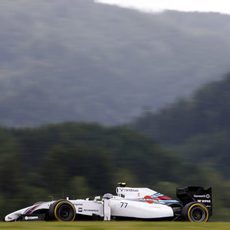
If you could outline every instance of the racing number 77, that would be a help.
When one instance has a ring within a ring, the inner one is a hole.
[[[124,202],[120,202],[121,204],[121,206],[119,207],[123,208],[127,208],[128,204],[129,203]]]

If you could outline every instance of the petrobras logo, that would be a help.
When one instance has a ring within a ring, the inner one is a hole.
[[[25,218],[23,218],[27,221],[28,220],[39,220],[39,217],[37,216],[25,216]]]

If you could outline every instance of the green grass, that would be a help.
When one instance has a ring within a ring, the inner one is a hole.
[[[71,229],[78,230],[134,230],[138,229],[143,230],[177,230],[181,229],[194,230],[214,230],[218,229],[223,230],[230,230],[230,222],[216,222],[202,223],[176,222],[128,222],[124,221],[120,222],[113,222],[71,222],[66,223],[62,222],[22,222],[4,223],[0,223],[0,229],[5,230],[9,229],[10,230],[26,229],[31,230],[71,230]]]

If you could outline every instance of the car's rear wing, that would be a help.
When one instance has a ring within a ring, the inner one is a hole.
[[[212,188],[204,189],[203,187],[197,186],[189,186],[187,187],[181,188],[177,188],[176,194],[179,199],[182,203],[184,205],[191,202],[197,202],[201,203],[206,206],[207,210],[208,209],[210,217],[212,214]]]

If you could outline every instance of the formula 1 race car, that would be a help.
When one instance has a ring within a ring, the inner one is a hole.
[[[175,200],[169,197],[148,188],[144,188],[126,187],[126,183],[119,183],[119,185],[116,189],[116,195],[106,193],[102,198],[98,196],[91,200],[89,198],[83,199],[70,200],[69,198],[45,202],[38,202],[31,206],[19,210],[9,214],[5,217],[5,221],[18,221],[23,220],[27,221],[36,220],[49,220],[68,221],[92,219],[110,220],[129,219],[154,220],[186,220],[192,222],[207,222],[212,214],[212,188],[204,189],[203,187],[191,186],[177,189],[176,194],[179,200]]]

